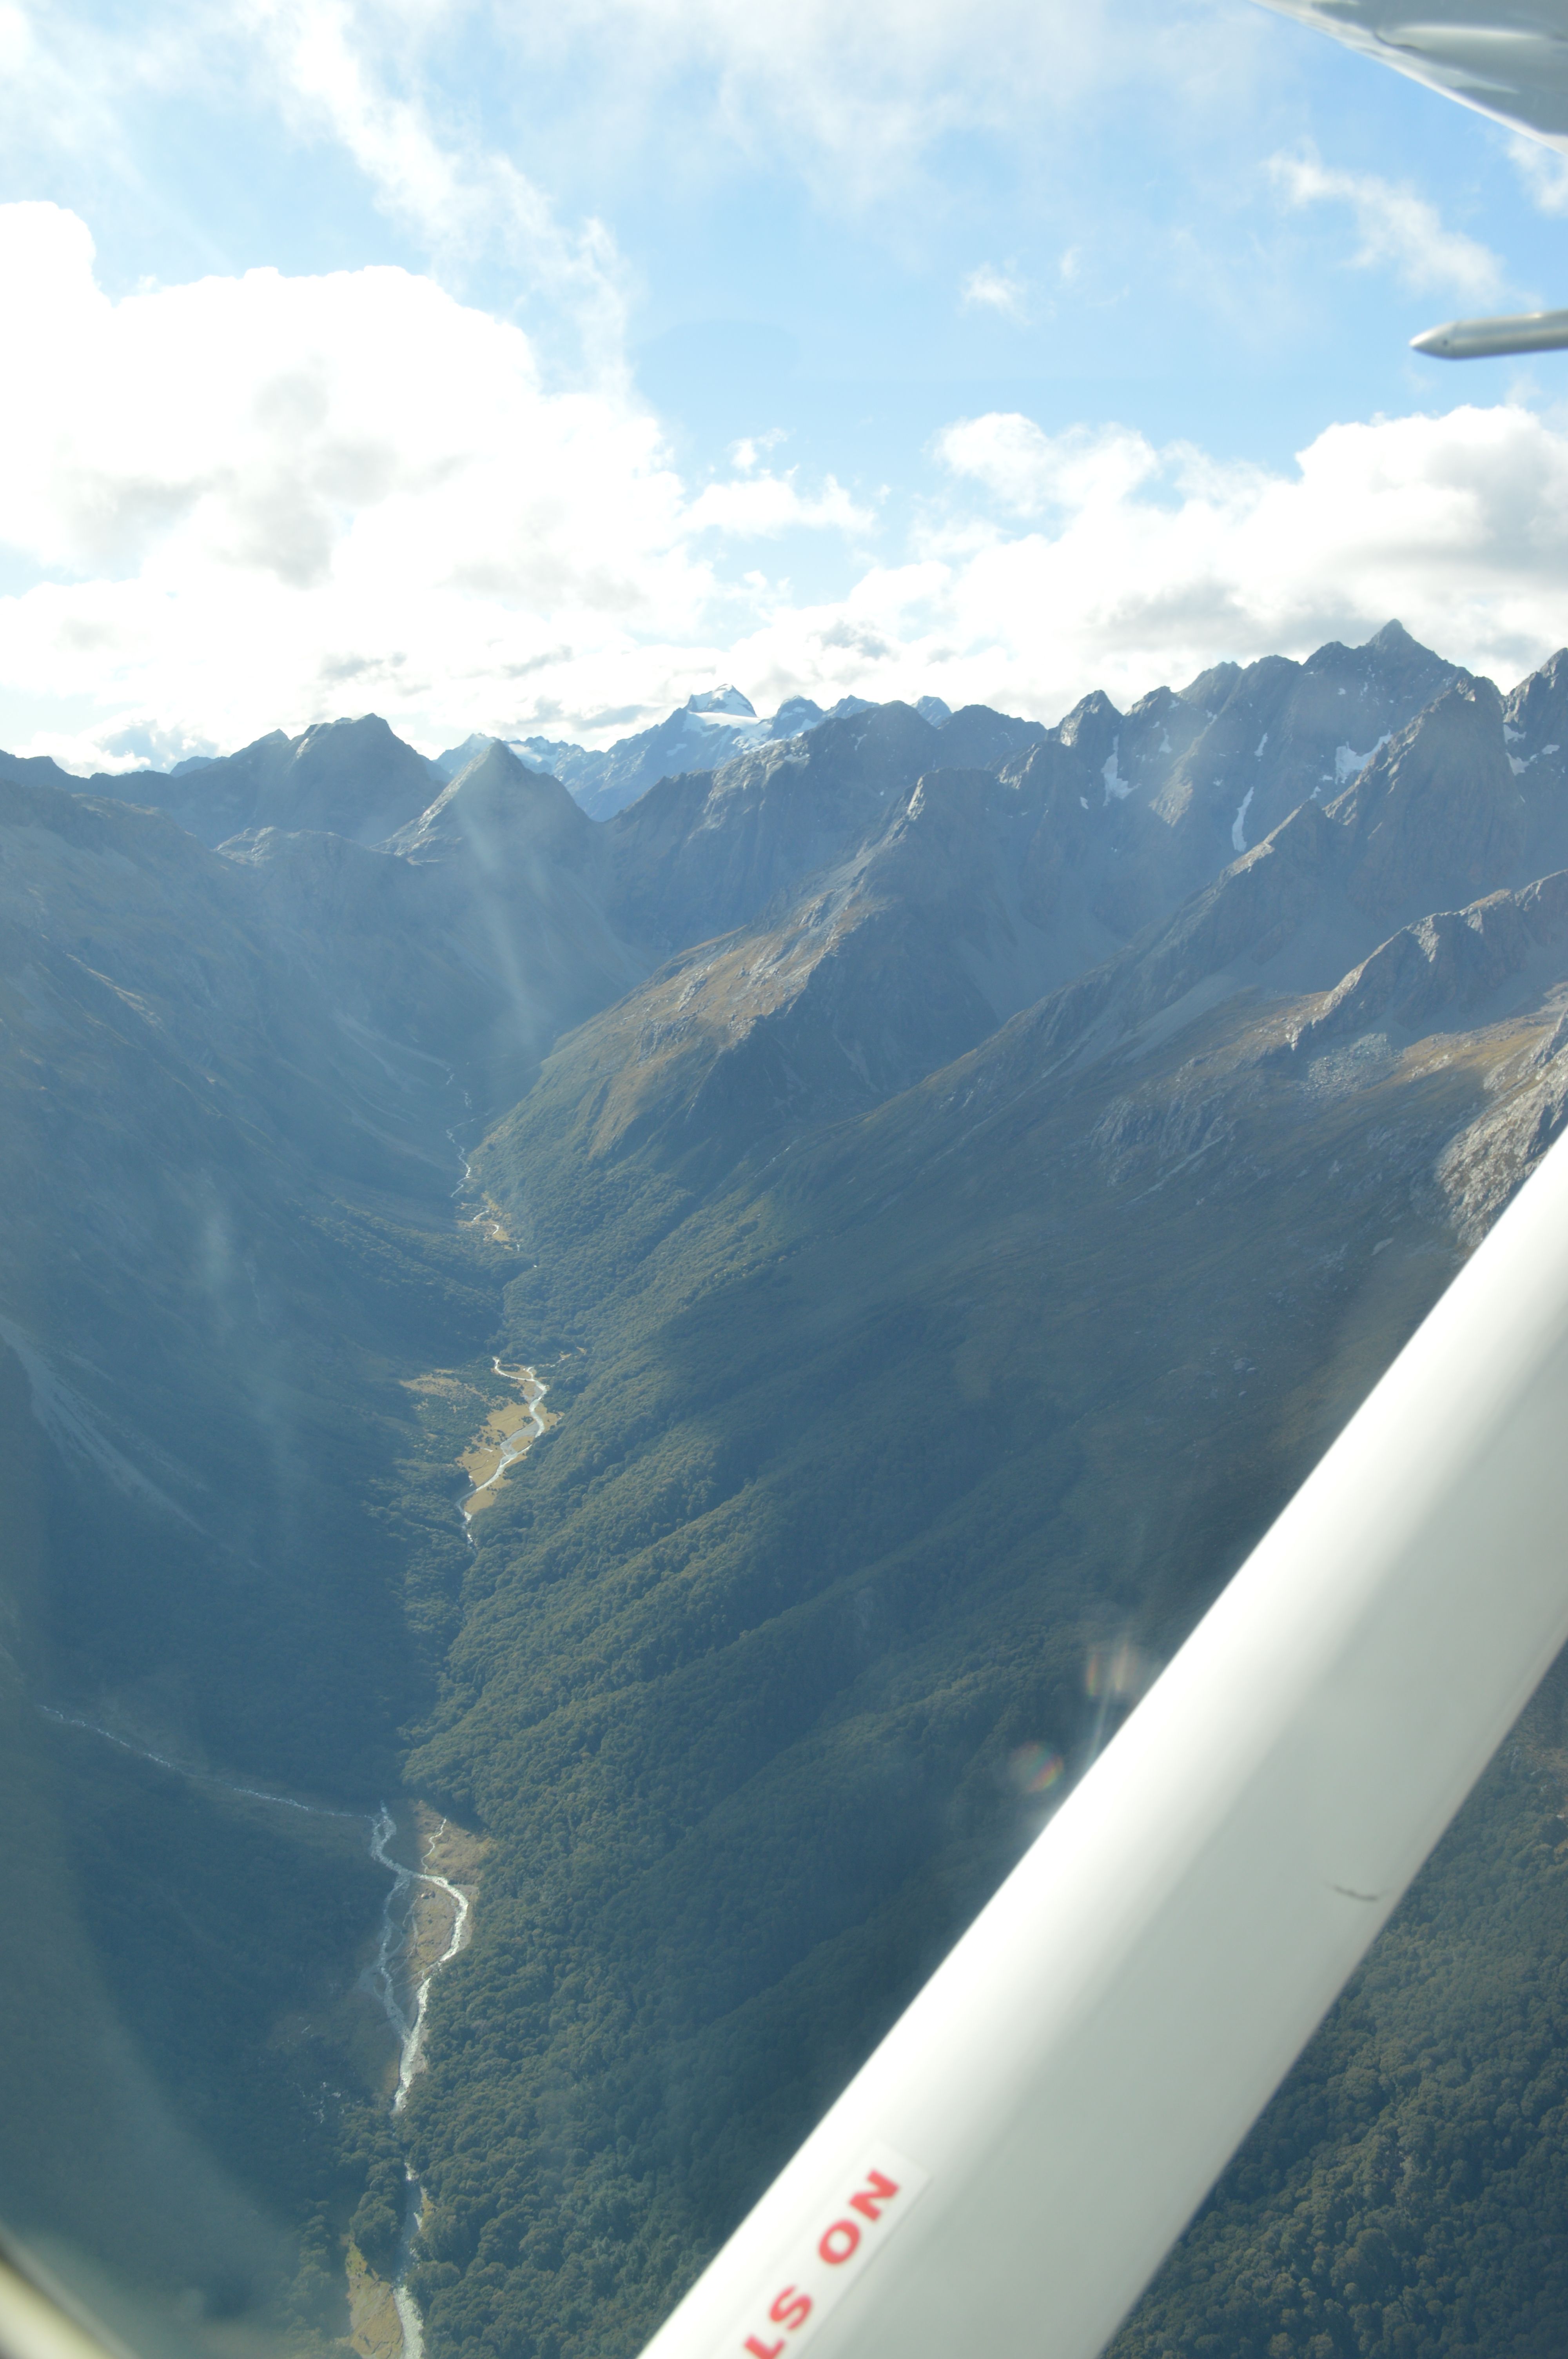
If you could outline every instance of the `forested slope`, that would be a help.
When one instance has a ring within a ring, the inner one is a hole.
[[[1033,1014],[910,1093],[697,1192],[654,1140],[552,1163],[522,1118],[497,1133],[482,1166],[537,1264],[508,1293],[514,1327],[556,1350],[566,1421],[485,1532],[438,1728],[411,1773],[483,1818],[502,1849],[473,1954],[440,1994],[429,2082],[416,2101],[416,2151],[434,2201],[421,2284],[442,2347],[629,2352],[790,2148],[1040,1822],[1019,1765],[1081,1759],[1116,1721],[1088,1667],[1129,1644],[1151,1662],[1167,1655],[1456,1266],[1476,1125],[1541,1141],[1562,1117],[1553,1003],[1401,1042],[1386,1031],[1298,1058],[1289,1042],[1325,1003],[1242,992],[1045,1087]]]

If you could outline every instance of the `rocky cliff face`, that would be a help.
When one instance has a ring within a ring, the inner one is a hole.
[[[892,803],[928,759],[937,734],[909,706],[892,704],[824,724],[803,736],[760,747],[718,770],[665,779],[609,824],[615,916],[631,936],[667,949],[704,940],[749,921],[778,897],[853,850],[885,822]]]
[[[1404,918],[1520,880],[1527,809],[1507,753],[1501,701],[1488,684],[1460,679],[1392,625],[1366,648],[1213,673],[1181,695],[1159,690],[1125,716],[1100,695],[1085,700],[1054,732],[970,709],[934,728],[906,706],[865,712],[697,777],[665,781],[611,824],[609,899],[622,930],[654,950],[701,942],[583,1034],[569,1051],[606,1093],[600,1136],[677,1116],[687,1145],[735,1148],[752,1128],[820,1119],[906,1087],[1054,991],[1040,1017],[1042,1044],[1069,1045],[1087,1026],[1136,1025],[1190,993],[1255,984],[1325,985]],[[927,766],[967,742],[987,760],[981,768]],[[1283,816],[1260,843],[1247,823],[1284,805]]]

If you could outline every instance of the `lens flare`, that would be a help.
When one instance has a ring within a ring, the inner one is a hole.
[[[1022,1792],[1027,1795],[1041,1794],[1049,1789],[1063,1774],[1065,1764],[1062,1756],[1043,1743],[1030,1743],[1018,1747],[1010,1757],[1012,1777]]]
[[[1108,1698],[1121,1701],[1138,1701],[1156,1677],[1161,1666],[1142,1650],[1125,1641],[1113,1647],[1099,1647],[1091,1651],[1086,1668],[1085,1683],[1087,1695],[1094,1700]]]

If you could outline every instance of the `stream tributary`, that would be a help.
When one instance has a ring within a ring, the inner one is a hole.
[[[430,1988],[436,1973],[460,1953],[468,1933],[472,1895],[432,1864],[449,1831],[445,1819],[427,1839],[415,1824],[421,1866],[412,1868],[391,1854],[399,1826],[384,1803],[372,1816],[303,1799],[241,1782],[156,1751],[78,1713],[46,1705],[38,1707],[44,1718],[93,1736],[135,1757],[208,1787],[248,1799],[314,1817],[360,1822],[369,1828],[369,1854],[393,1878],[383,1904],[376,1951],[356,1985],[378,2005],[397,2043],[397,2075],[391,2110],[401,2114],[413,2079],[419,2069]],[[409,2169],[392,2290],[406,2359],[423,2359],[422,2321],[406,2282],[423,2200],[419,2182]],[[435,1925],[421,1909],[421,1901],[436,1895],[450,1908],[449,1923],[444,1905]]]
[[[411,2082],[419,2067],[430,1987],[437,1973],[458,1955],[464,1943],[470,1910],[470,1894],[430,1866],[411,1869],[389,1854],[398,1826],[384,1805],[371,1822],[370,1853],[395,1879],[383,1906],[382,1928],[376,1956],[361,1979],[361,1986],[377,2000],[398,2041],[398,2075],[392,2105],[395,2114],[403,2110]],[[406,2166],[406,2197],[392,2289],[406,2359],[424,2359],[422,2320],[406,2281],[424,2193],[412,2169]],[[451,1903],[451,1920],[438,1955],[429,1955],[428,1929],[420,1923],[421,1895],[437,1893]],[[449,1822],[443,1820],[434,1837],[421,1846],[421,1859],[432,1858]]]
[[[460,1461],[472,1486],[460,1510],[465,1531],[472,1545],[471,1525],[474,1515],[487,1506],[511,1467],[522,1460],[555,1420],[542,1407],[549,1388],[532,1365],[504,1366],[499,1355],[492,1356],[495,1375],[520,1387],[522,1399],[492,1412]]]
[[[412,1867],[391,1852],[400,1827],[384,1802],[372,1816],[249,1785],[166,1755],[78,1713],[45,1705],[43,1716],[87,1734],[170,1772],[243,1799],[317,1817],[367,1825],[369,1854],[392,1879],[383,1905],[375,1953],[356,1984],[379,2007],[397,2044],[397,2073],[390,2108],[400,2114],[421,2061],[430,1990],[435,1977],[463,1949],[470,1929],[473,1894],[436,1864],[441,1855],[449,1865],[474,1867],[478,1845],[444,1819],[431,1831],[432,1813],[415,1804],[412,1834],[419,1864]],[[506,1474],[557,1419],[542,1407],[549,1388],[532,1365],[507,1366],[497,1353],[491,1360],[495,1376],[521,1396],[491,1411],[460,1460],[470,1484],[459,1510],[471,1549],[473,1517],[494,1499]],[[424,2359],[423,2323],[407,2280],[423,2204],[423,2190],[410,2167],[390,2294],[401,2335],[404,2359]],[[506,1231],[487,1200],[464,1223],[481,1229],[492,1242],[506,1243]],[[447,1133],[463,1166],[454,1196],[460,1199],[470,1189],[470,1168],[454,1127]],[[468,1389],[452,1376],[411,1380],[411,1389]]]

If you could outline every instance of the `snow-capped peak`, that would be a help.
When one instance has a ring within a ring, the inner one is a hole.
[[[684,710],[698,714],[724,714],[745,718],[756,718],[755,709],[744,694],[732,685],[725,684],[711,690],[695,694],[687,699]]]

